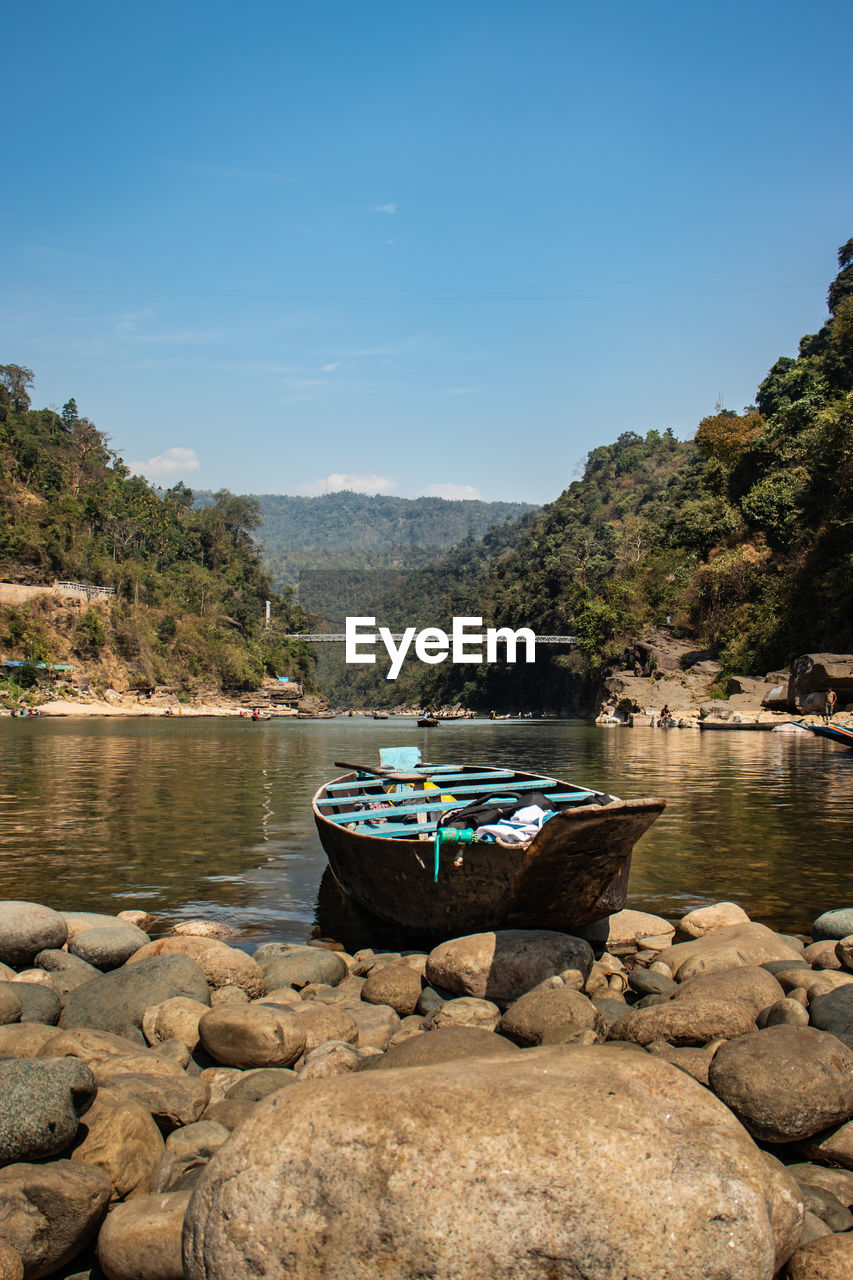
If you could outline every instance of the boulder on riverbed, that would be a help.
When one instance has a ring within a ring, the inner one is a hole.
[[[26,901],[4,900],[0,902],[0,961],[9,966],[20,968],[30,964],[38,953],[47,948],[61,948],[66,941],[68,929],[62,915],[42,905]]]
[[[721,1046],[714,1057],[709,1072],[710,1086],[756,1138],[773,1143],[787,1143],[808,1138],[830,1126],[844,1123],[853,1117],[853,1053],[831,1035],[813,1028],[780,1025],[766,1028]]]
[[[513,1057],[410,1070],[346,1076],[284,1091],[263,1102],[202,1173],[187,1210],[184,1238],[186,1280],[229,1280],[246,1274],[297,1275],[306,1280],[334,1275],[402,1280],[426,1273],[438,1280],[542,1280],[559,1275],[609,1280],[618,1274],[669,1280],[706,1280],[709,1275],[769,1280],[799,1240],[802,1208],[797,1186],[778,1166],[770,1166],[729,1111],[693,1080],[660,1060],[600,1047],[519,1050]],[[288,1212],[281,1212],[282,1187],[286,1188]]]
[[[18,1058],[0,1062],[0,1164],[46,1159],[57,1155],[70,1145],[76,1134],[80,1117],[90,1106],[96,1094],[95,1080],[90,1070],[75,1059],[61,1058],[36,1060]]]
[[[93,1028],[131,1037],[140,1043],[144,1043],[141,1027],[146,1008],[176,996],[184,996],[210,1005],[210,991],[203,972],[194,961],[183,955],[156,956],[126,965],[73,990],[66,996],[59,1026]]]
[[[489,999],[499,1004],[509,1004],[545,979],[571,969],[580,971],[584,979],[589,975],[594,959],[591,946],[586,940],[562,933],[544,930],[505,930],[471,935],[442,943],[431,952],[427,960],[426,975],[428,982],[458,995]]]

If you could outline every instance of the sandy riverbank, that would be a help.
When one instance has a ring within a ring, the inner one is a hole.
[[[38,708],[40,715],[54,717],[164,717],[167,713],[176,717],[247,717],[250,713],[244,705],[224,701],[206,702],[191,705],[142,702],[125,699],[80,701],[59,699],[44,703]],[[284,710],[272,713],[275,718],[296,718],[297,711]]]

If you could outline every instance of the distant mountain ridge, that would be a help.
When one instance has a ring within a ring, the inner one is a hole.
[[[413,568],[424,564],[469,537],[480,539],[493,525],[503,525],[537,509],[533,504],[474,500],[453,500],[435,497],[405,498],[340,491],[315,497],[270,494],[252,495],[259,504],[262,523],[254,536],[263,546],[263,558],[277,585],[295,581],[301,570],[351,567],[378,568]],[[213,495],[202,491],[195,493],[196,504],[203,507],[213,501]]]

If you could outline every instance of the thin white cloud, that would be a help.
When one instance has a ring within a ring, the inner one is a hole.
[[[194,449],[175,447],[145,461],[131,461],[128,465],[133,474],[141,474],[150,479],[155,479],[175,476],[185,472],[200,470],[200,461]]]
[[[373,495],[378,494],[391,494],[400,487],[396,479],[372,473],[357,475],[342,473],[332,473],[324,478],[304,484],[296,491],[303,496],[317,496],[322,494],[344,490]]]
[[[326,364],[321,367],[321,371],[330,373],[334,372],[342,366],[340,361]]]
[[[477,488],[471,485],[448,482],[431,484],[424,490],[425,496],[431,496],[454,500],[481,500],[481,493]]]
[[[391,202],[386,204],[373,207],[373,211],[383,213],[394,215],[397,211],[397,206],[396,202]]]

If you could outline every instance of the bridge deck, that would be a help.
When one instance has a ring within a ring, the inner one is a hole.
[[[297,640],[302,640],[309,643],[344,643],[346,639],[345,633],[294,633],[290,638]],[[535,635],[536,644],[562,644],[571,645],[576,643],[576,637],[572,635]],[[392,633],[392,638],[396,644],[403,639],[402,633]]]

